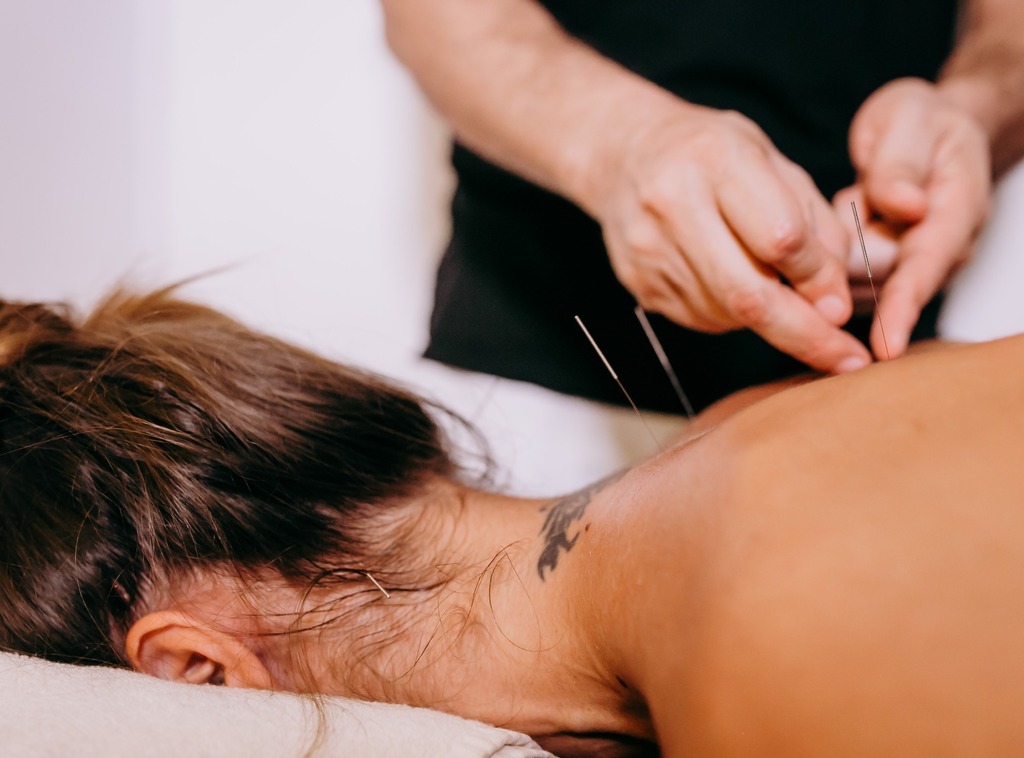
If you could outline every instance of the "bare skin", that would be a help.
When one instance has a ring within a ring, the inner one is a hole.
[[[792,387],[714,420],[692,439],[613,480],[556,501],[528,501],[437,484],[456,524],[441,558],[464,565],[445,593],[425,603],[407,635],[375,659],[378,673],[393,664],[388,681],[369,692],[353,691],[353,661],[345,660],[346,628],[302,647],[321,692],[370,696],[430,706],[526,731],[563,754],[631,754],[657,743],[665,755],[1016,755],[1024,744],[1024,644],[1024,468],[1019,461],[1024,437],[1024,337],[916,355],[849,375]],[[280,648],[253,642],[251,614],[240,613],[233,638],[226,596],[212,591],[209,602],[193,591],[188,608],[153,608],[129,634],[128,653],[139,668],[169,678],[302,690],[302,677]],[[172,623],[189,628],[181,640],[162,637]],[[459,610],[459,625],[443,626]]]
[[[609,602],[631,603],[630,613],[649,622],[637,634],[616,635],[626,674],[645,695],[664,754],[896,755],[1018,752],[1024,738],[1018,717],[1023,696],[1024,654],[1019,643],[1024,629],[1024,510],[1020,506],[1024,475],[1016,456],[1024,430],[1018,368],[1024,364],[1024,340],[1015,340],[916,357],[860,375],[811,384],[756,404],[692,445],[686,462],[662,477],[666,494],[646,519],[661,526],[648,531],[641,553],[639,540],[617,546],[615,568],[646,559],[649,591],[624,593]],[[685,603],[659,602],[660,593],[678,593],[679,573],[642,557],[680,551],[679,534],[693,552]],[[717,474],[704,497],[683,507],[669,494],[685,484],[674,475],[705,471],[712,461]],[[629,573],[623,572],[607,586],[628,586]]]

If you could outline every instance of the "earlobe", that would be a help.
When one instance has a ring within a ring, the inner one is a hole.
[[[222,684],[232,687],[276,689],[269,671],[257,655],[236,635],[204,625],[192,616],[177,610],[160,610],[146,615],[133,624],[126,638],[126,652],[133,669],[166,680],[190,683]]]

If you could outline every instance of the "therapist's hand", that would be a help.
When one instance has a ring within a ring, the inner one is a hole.
[[[839,372],[857,369],[870,361],[870,354],[858,341],[837,327],[848,321],[852,308],[846,270],[849,236],[806,172],[782,156],[759,127],[743,116],[679,102],[634,129],[597,174],[586,207],[601,222],[611,261],[618,278],[645,309],[656,311],[681,324],[705,332],[721,332],[747,326],[776,347],[820,371]]]
[[[856,201],[865,232],[872,273],[879,287],[879,305],[871,335],[871,347],[878,358],[893,357],[903,354],[922,308],[969,256],[988,211],[991,186],[990,145],[980,123],[945,97],[939,87],[920,79],[900,79],[883,86],[864,102],[850,128],[850,154],[858,175],[856,184],[835,196],[836,213],[853,230],[853,219],[849,201]],[[851,280],[863,282],[865,270],[862,255],[854,233],[849,259]]]

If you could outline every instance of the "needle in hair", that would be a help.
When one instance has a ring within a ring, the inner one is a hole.
[[[364,571],[364,575],[384,594],[385,598],[390,598],[391,596],[389,592],[368,572]]]
[[[861,224],[855,202],[851,202],[851,206],[854,218],[868,279],[873,297],[880,330],[882,337],[887,360],[890,359],[889,351],[882,321],[879,313],[877,293],[874,284]]]
[[[618,386],[659,450],[663,451],[664,449],[653,432],[630,395],[622,383],[618,376],[590,333],[577,314],[575,320],[582,330],[590,343],[596,352]]]
[[[694,419],[695,411],[682,388],[681,384],[669,360],[642,307],[638,304],[635,308],[635,314],[641,325],[650,344],[655,352],[669,380],[689,419]]]

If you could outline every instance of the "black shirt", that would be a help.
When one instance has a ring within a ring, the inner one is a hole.
[[[545,4],[567,31],[607,56],[691,102],[742,112],[760,125],[782,153],[808,171],[826,198],[855,179],[846,148],[848,126],[861,103],[882,84],[905,75],[934,79],[953,46],[956,0],[779,0],[546,0]],[[566,393],[621,404],[625,399],[573,320],[579,313],[639,406],[678,413],[682,410],[633,313],[634,299],[614,278],[597,223],[573,204],[496,167],[456,143],[451,154],[458,181],[452,204],[453,234],[439,269],[427,357],[461,367],[532,382]],[[748,331],[708,336],[650,317],[692,403],[701,408],[736,389],[794,374],[806,368]],[[922,317],[914,337],[933,336],[939,303],[933,302]],[[863,339],[870,324],[862,318],[848,327]]]

